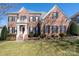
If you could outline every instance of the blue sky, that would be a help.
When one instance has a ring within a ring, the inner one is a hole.
[[[53,9],[53,7],[56,3],[23,3],[18,5],[13,9],[11,9],[6,12],[16,12],[22,7],[24,7],[28,10],[39,12],[48,12],[52,7]],[[57,4],[65,14],[66,15],[68,16],[66,17],[70,17],[74,14],[79,11],[79,3],[58,3]],[[2,26],[6,24],[7,24],[7,16],[3,16],[5,17],[1,20],[0,21],[0,26]]]

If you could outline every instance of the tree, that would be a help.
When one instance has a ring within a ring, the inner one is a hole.
[[[1,32],[1,40],[6,40],[6,39],[8,35],[8,31],[6,26],[4,26]]]
[[[79,35],[79,27],[76,22],[72,21],[68,30],[68,32],[72,35],[77,35],[75,36]]]
[[[1,21],[4,17],[5,16],[6,16],[8,11],[13,9],[17,7],[18,7],[19,4],[14,3],[16,4],[12,3],[0,3],[0,19]]]
[[[79,35],[79,25],[77,25],[77,35]]]

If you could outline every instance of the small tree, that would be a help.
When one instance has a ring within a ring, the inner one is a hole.
[[[79,35],[79,25],[77,25],[77,35]]]
[[[68,30],[70,30],[68,32],[72,35],[76,35],[76,37],[79,33],[79,27],[76,22],[71,22],[70,27]]]
[[[1,40],[6,40],[6,39],[8,35],[8,31],[6,26],[4,26],[1,32]]]

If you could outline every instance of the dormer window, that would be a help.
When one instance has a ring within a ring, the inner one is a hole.
[[[20,16],[20,20],[25,20],[26,18],[26,16]]]
[[[58,17],[58,12],[54,12],[52,15],[52,19],[57,19]]]

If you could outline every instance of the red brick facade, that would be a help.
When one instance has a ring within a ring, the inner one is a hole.
[[[42,24],[43,27],[49,26],[49,32],[45,32],[46,35],[50,35],[57,34],[57,35],[62,32],[59,30],[61,30],[60,26],[64,26],[66,28],[63,28],[63,32],[64,30],[66,31],[62,33],[66,33],[68,25],[68,19],[67,18],[61,10],[56,4],[43,18],[44,20]],[[52,26],[56,26],[57,28],[57,32],[52,32]],[[56,14],[57,12],[57,18],[53,18],[55,12]],[[45,29],[46,29],[46,28],[45,27]]]
[[[62,33],[66,33],[67,29],[69,22],[68,24],[68,19],[67,18],[62,11],[56,4],[48,13],[43,16],[45,17],[42,17],[42,13],[33,13],[28,11],[24,8],[19,11],[20,12],[14,13],[8,13],[8,21],[9,19],[8,24],[8,28],[10,33],[15,33],[16,35],[18,30],[17,29],[17,24],[27,24],[27,28],[29,33],[29,27],[33,29],[37,28],[35,27],[40,27],[36,29],[40,30],[38,32],[42,33],[40,35],[43,33],[47,35],[53,35],[54,34],[59,35],[59,33],[64,32]],[[25,17],[27,21],[27,22],[24,20],[20,21],[20,17],[22,16],[27,16]],[[18,18],[20,22],[17,22]],[[15,28],[14,29],[14,30],[11,29]],[[15,18],[12,18],[13,17]]]

